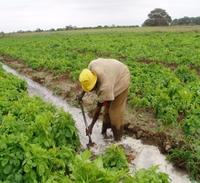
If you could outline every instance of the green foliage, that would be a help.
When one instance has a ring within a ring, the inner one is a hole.
[[[192,112],[194,113],[189,114],[187,118],[184,121],[183,125],[183,129],[184,133],[188,136],[191,136],[195,138],[195,137],[198,138],[199,138],[200,134],[200,109],[197,109]]]
[[[177,25],[175,26],[180,25],[200,25],[200,17],[199,16],[197,17],[191,17],[185,16],[182,18],[175,19],[173,20],[171,25]]]
[[[12,134],[10,135],[1,135],[0,138],[1,145],[0,148],[0,169],[3,170],[0,174],[0,180],[6,180],[12,182],[46,182],[45,180],[53,173],[62,170],[64,176],[64,170],[68,170],[68,165],[72,158],[74,154],[73,150],[69,148],[65,147],[54,148],[48,149],[43,148],[38,144],[29,144],[27,136],[23,134],[16,136]]]
[[[120,170],[125,169],[123,170],[128,170],[128,164],[124,151],[121,147],[118,146],[113,144],[113,145],[106,149],[106,150],[102,157],[103,159],[103,164],[104,168],[106,168],[116,170]]]
[[[120,152],[120,158],[125,157],[124,152],[118,149],[121,149],[117,146],[113,146],[109,148],[103,156],[98,157],[92,161],[91,158],[91,152],[87,151],[81,154],[76,156],[74,160],[70,166],[71,173],[70,177],[74,182],[79,183],[85,182],[86,183],[91,183],[95,182],[100,183],[114,183],[118,182],[127,183],[142,183],[146,182],[161,183],[170,183],[169,178],[167,174],[163,173],[157,171],[157,167],[153,167],[149,169],[139,170],[135,175],[131,175],[127,172],[127,168],[124,169],[119,167],[115,168],[106,165],[107,167],[108,168],[104,167],[105,165],[104,158],[105,154],[108,155],[107,153],[110,151],[114,157],[112,149],[117,148],[118,153]],[[119,165],[119,162],[115,159],[113,159],[115,165]]]
[[[164,9],[157,8],[153,10],[148,14],[148,19],[146,20],[145,21],[142,26],[169,26],[172,21],[171,17],[169,15]]]
[[[185,83],[191,82],[195,80],[197,80],[197,76],[195,72],[190,70],[187,66],[183,65],[181,66],[180,66],[176,69],[175,73],[180,80]]]
[[[79,146],[79,140],[73,120],[70,115],[61,110],[55,109],[52,105],[45,103],[40,99],[36,97],[30,97],[27,95],[25,82],[20,80],[10,74],[6,74],[0,67],[0,76],[4,76],[0,80],[0,91],[1,95],[0,100],[0,182],[9,183],[19,183],[23,182],[30,183],[55,183],[57,182],[62,183],[83,182],[87,183],[100,182],[105,183],[126,182],[131,180],[133,178],[128,173],[128,164],[124,153],[121,148],[114,146],[108,148],[103,156],[100,156],[92,160],[92,155],[90,151],[86,151],[78,155],[76,151]]]
[[[191,83],[198,86],[199,78],[195,72],[190,70],[189,66],[198,67],[200,64],[199,44],[198,33],[192,32],[185,32],[181,34],[174,32],[130,32],[123,31],[103,32],[94,32],[90,33],[86,32],[54,33],[50,34],[36,34],[25,36],[12,36],[0,40],[0,53],[9,55],[15,58],[18,58],[31,67],[35,69],[44,68],[57,73],[69,72],[73,80],[77,79],[81,70],[88,65],[89,61],[98,57],[112,57],[124,61],[129,67],[132,79],[130,89],[129,100],[129,104],[134,107],[153,108],[155,112],[156,117],[162,120],[164,124],[169,124],[176,123],[181,113],[186,116],[195,104],[194,99],[195,92],[200,89],[192,90],[189,88]],[[144,62],[153,61],[179,67],[174,71],[158,64],[140,64],[140,61]]]
[[[197,180],[200,180],[200,168],[199,170],[200,164],[200,142],[198,138],[198,140],[191,138],[189,139],[187,139],[187,141],[185,145],[180,148],[173,149],[168,157],[169,159],[175,162],[179,165],[185,165],[187,169],[190,173],[191,177]]]
[[[129,96],[129,101],[130,105],[138,107],[152,107],[155,111],[157,118],[161,119],[165,124],[169,124],[176,123],[180,113],[184,113],[186,116],[192,112],[197,106],[196,100],[199,100],[197,96],[200,87],[199,82],[197,75],[193,75],[192,79],[186,79],[183,84],[180,77],[180,79],[176,77],[176,74],[180,73],[178,69],[175,75],[174,73],[160,65],[152,64],[148,65],[144,65],[134,64],[129,62],[126,64],[130,65],[130,69],[132,78]]]
[[[169,178],[167,174],[161,172],[157,172],[158,167],[156,166],[154,166],[150,168],[146,170],[147,169],[142,169],[136,172],[136,173],[133,178],[132,178],[125,183],[144,183],[148,182],[157,183],[166,183],[170,182]]]
[[[73,181],[79,183],[85,182],[90,183],[96,182],[101,183],[101,182],[104,183],[119,182],[123,177],[127,176],[124,171],[112,171],[104,168],[103,166],[103,162],[100,156],[99,158],[98,158],[92,161],[90,160],[91,156],[91,154],[89,151],[85,151],[85,152],[81,154],[76,156],[72,164],[71,165],[71,172],[72,172],[71,176],[70,176]]]
[[[73,31],[65,33],[39,34],[20,36],[14,36],[6,37],[0,40],[0,54],[6,54],[19,59],[33,68],[44,68],[58,73],[62,73],[69,71],[73,78],[77,79],[79,71],[83,68],[86,67],[89,61],[97,57],[104,57],[106,58],[111,57],[126,61],[128,60],[135,61],[151,60],[163,63],[175,63],[179,65],[186,64],[194,64],[194,66],[200,66],[200,54],[198,32],[186,32],[182,33],[172,32],[132,32],[129,30],[123,30],[121,31],[85,32],[81,32]]]
[[[75,151],[79,146],[79,140],[76,128],[75,128],[73,120],[69,114],[67,114],[60,110],[55,109],[52,105],[44,103],[41,99],[34,97],[28,97],[26,90],[26,83],[9,74],[6,74],[0,67],[0,144],[0,181],[15,182],[25,182],[29,183],[36,182],[48,182],[50,177],[53,175],[59,175],[63,178],[65,174],[69,174],[69,163],[73,158]]]
[[[98,57],[111,58],[115,58],[120,60],[127,64],[131,73],[131,82],[128,100],[129,105],[134,108],[148,108],[152,109],[162,125],[178,126],[184,133],[184,142],[192,138],[194,143],[199,140],[200,118],[200,81],[198,73],[194,70],[199,68],[200,64],[200,46],[199,32],[133,32],[129,30],[119,30],[115,31],[94,31],[90,32],[86,31],[72,31],[65,33],[39,34],[33,34],[21,36],[11,36],[0,39],[0,54],[8,55],[21,61],[34,69],[46,69],[57,74],[68,72],[73,80],[77,80],[80,71],[87,66],[90,61]],[[9,134],[13,133],[17,135],[27,131],[27,135],[29,143],[37,143],[43,148],[50,148],[67,144],[75,148],[78,143],[77,137],[74,131],[73,121],[69,115],[55,109],[50,105],[43,105],[41,100],[36,98],[30,100],[26,95],[26,83],[0,71],[0,125],[4,126],[0,129],[0,133]],[[195,151],[193,146],[187,149],[190,154],[191,159],[196,157]],[[191,172],[195,172],[196,166],[188,166]],[[59,178],[60,174],[55,173],[55,179]]]

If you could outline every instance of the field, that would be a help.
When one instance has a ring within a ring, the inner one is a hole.
[[[5,73],[1,67],[0,70],[0,182],[12,183],[14,182],[18,183],[22,182],[33,183],[37,182],[50,183],[61,182],[65,183],[78,182],[86,182],[91,183],[95,181],[112,183],[121,181],[126,182],[159,180],[164,183],[168,183],[169,181],[167,174],[157,172],[157,168],[153,167],[147,170],[140,170],[133,176],[128,173],[128,163],[126,157],[122,148],[113,145],[106,150],[105,153],[98,157],[93,157],[90,151],[79,152],[80,144],[76,129],[72,118],[69,114],[57,109],[51,105],[43,102],[40,98],[28,96],[26,83],[10,74]]]
[[[172,145],[168,152],[170,159],[181,167],[185,167],[193,178],[200,179],[200,142],[199,138],[200,134],[200,27],[191,28],[164,29],[127,29],[87,30],[62,32],[23,34],[12,34],[0,39],[0,54],[10,64],[14,61],[13,67],[17,65],[23,64],[23,67],[30,68],[37,74],[48,73],[57,78],[65,76],[69,76],[66,81],[75,82],[78,86],[77,79],[81,69],[85,68],[91,60],[100,57],[118,59],[129,66],[131,74],[131,83],[128,100],[130,115],[132,110],[139,114],[141,110],[150,113],[151,113],[155,123],[154,131],[170,134],[170,137],[174,143],[179,142],[178,145]],[[58,94],[62,88],[56,85]],[[144,125],[148,125],[148,118]]]

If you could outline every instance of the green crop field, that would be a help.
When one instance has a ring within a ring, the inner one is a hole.
[[[140,170],[133,176],[128,173],[128,164],[123,149],[114,145],[108,148],[104,154],[91,160],[92,153],[87,150],[81,153],[78,152],[80,143],[73,120],[69,114],[61,110],[56,109],[52,105],[45,103],[40,99],[36,97],[29,97],[25,82],[7,73],[0,67],[0,182],[9,183],[20,183],[24,182],[29,183],[53,183],[57,182],[62,183],[83,182],[92,183],[97,182],[102,183],[106,183],[125,182],[123,183],[136,182],[153,181],[165,183],[169,182],[168,175],[157,171],[157,167],[152,167],[146,170]]]
[[[76,81],[81,70],[86,67],[91,60],[99,57],[119,59],[129,67],[131,74],[131,83],[128,101],[129,106],[132,108],[152,109],[158,122],[164,126],[173,127],[178,127],[184,135],[184,145],[171,150],[169,158],[174,161],[178,161],[182,162],[193,177],[200,179],[200,88],[200,30],[198,26],[196,29],[184,28],[178,28],[167,31],[163,29],[129,29],[89,30],[47,33],[19,34],[8,35],[0,39],[0,55],[5,56],[9,56],[22,62],[33,69],[38,70],[45,69],[52,72],[56,75],[62,74],[66,72],[70,74],[72,80]]]

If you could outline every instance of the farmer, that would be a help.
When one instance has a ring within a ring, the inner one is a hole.
[[[108,128],[111,128],[113,133],[114,138],[116,141],[120,141],[123,133],[124,117],[124,112],[128,93],[128,89],[130,80],[130,75],[128,67],[122,63],[116,60],[112,59],[104,59],[100,58],[90,62],[88,69],[83,69],[79,76],[79,80],[83,90],[83,92],[79,95],[77,97],[78,100],[81,101],[86,91],[87,92],[95,91],[98,96],[98,101],[94,116],[92,122],[86,130],[86,134],[92,134],[92,129],[98,118],[103,105],[105,107],[104,110],[102,130],[101,134],[102,133],[106,138],[107,136],[106,132]]]

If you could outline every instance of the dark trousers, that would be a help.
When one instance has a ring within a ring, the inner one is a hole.
[[[106,132],[108,128],[111,128],[113,133],[114,139],[117,141],[121,140],[122,135],[123,135],[124,117],[124,112],[125,110],[128,93],[128,89],[127,89],[120,94],[112,101],[108,103],[105,107],[104,112],[103,119],[102,134],[106,135]]]

